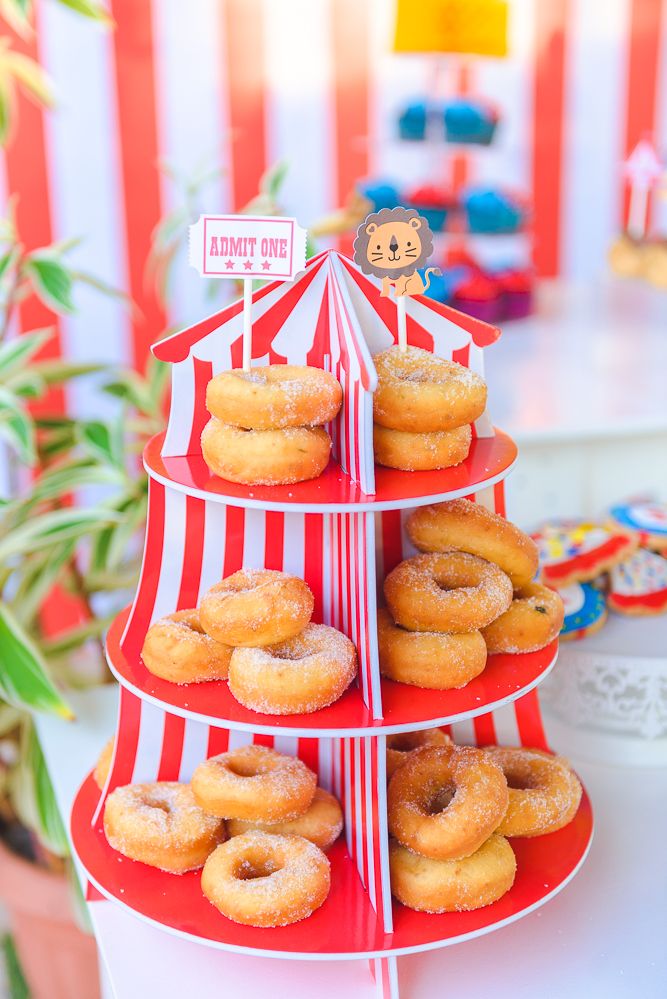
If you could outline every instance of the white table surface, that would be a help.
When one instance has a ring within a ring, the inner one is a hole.
[[[667,869],[664,846],[667,823],[667,771],[603,767],[574,760],[591,796],[595,812],[596,832],[591,852],[581,872],[559,897],[519,922],[480,939],[441,950],[399,959],[401,999],[432,999],[441,994],[476,999],[663,999],[667,993],[667,948],[664,941],[667,922]],[[140,999],[153,994],[168,999],[196,996],[200,999],[307,999],[371,999],[374,993],[365,961],[304,963],[247,958],[192,944],[148,926],[109,902],[96,902],[90,906],[113,995],[118,999]],[[67,817],[77,788],[115,727],[115,690],[110,687],[72,699],[79,719],[69,724],[50,718],[39,719],[38,728],[62,811]]]
[[[610,279],[580,287],[545,281],[539,286],[539,308],[536,314],[524,320],[502,324],[503,337],[485,352],[486,375],[489,386],[489,411],[494,422],[520,442],[608,437],[667,430],[667,291],[659,291],[644,283]]]

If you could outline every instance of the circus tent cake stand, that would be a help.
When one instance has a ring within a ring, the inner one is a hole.
[[[259,956],[300,960],[363,959],[369,961],[380,996],[397,997],[396,956],[450,945],[499,928],[534,910],[562,889],[582,865],[592,836],[592,812],[586,794],[574,822],[550,836],[513,842],[519,868],[513,889],[493,905],[471,912],[436,915],[414,912],[392,901],[389,879],[385,757],[387,734],[447,725],[456,741],[483,745],[501,741],[547,748],[535,688],[554,665],[557,643],[535,654],[491,657],[483,675],[459,691],[422,691],[380,678],[375,625],[378,583],[411,549],[402,527],[404,511],[426,503],[464,495],[504,515],[503,481],[515,462],[516,448],[484,415],[476,422],[470,458],[459,468],[424,474],[375,469],[372,450],[372,394],[376,379],[372,356],[394,341],[396,307],[344,257],[329,252],[314,259],[293,286],[273,284],[254,294],[254,363],[310,363],[333,371],[344,388],[344,406],[332,428],[333,461],[321,479],[291,487],[239,487],[209,475],[199,449],[206,384],[214,372],[238,365],[242,316],[235,305],[157,345],[155,354],[173,365],[173,394],[167,433],[148,444],[144,460],[149,477],[149,510],[143,566],[135,601],[113,624],[106,643],[109,663],[120,684],[120,705],[112,766],[102,794],[89,775],[76,797],[71,820],[72,843],[90,884],[89,897],[104,896],[167,931],[212,947]],[[226,920],[202,895],[197,871],[179,877],[127,860],[108,846],[101,823],[105,797],[117,786],[141,780],[188,780],[197,764],[207,757],[253,741],[301,757],[340,799],[345,815],[345,838],[331,849],[332,889],[326,903],[306,921],[276,929],[254,929]],[[149,623],[167,613],[194,605],[211,585],[243,566],[281,569],[305,578],[315,595],[314,620],[333,625],[351,637],[359,652],[359,685],[329,708],[304,716],[265,716],[241,707],[222,683],[178,686],[163,683],[146,671],[139,654]],[[408,302],[408,341],[483,372],[483,349],[497,338],[499,331],[429,300],[417,298]]]

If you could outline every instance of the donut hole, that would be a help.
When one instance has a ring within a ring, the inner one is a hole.
[[[231,760],[227,762],[227,769],[234,775],[243,778],[250,778],[259,776],[263,772],[260,766],[256,760],[252,760],[241,757],[241,758]]]
[[[237,880],[246,881],[251,881],[269,878],[280,869],[280,865],[276,863],[275,859],[268,856],[255,855],[257,856],[246,857],[240,860],[236,867],[234,874]]]
[[[451,803],[456,793],[456,788],[450,784],[439,787],[429,799],[424,810],[426,814],[433,816],[444,812]]]
[[[538,782],[528,774],[508,773],[505,774],[507,783],[509,789],[522,791],[534,789],[538,786]]]

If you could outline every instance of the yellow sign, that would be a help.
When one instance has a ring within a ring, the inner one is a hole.
[[[394,50],[398,52],[460,53],[502,57],[507,55],[507,32],[508,4],[502,0],[397,0],[397,11]]]

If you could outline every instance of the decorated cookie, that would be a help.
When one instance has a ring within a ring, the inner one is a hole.
[[[613,526],[607,526],[591,523],[573,521],[543,526],[533,537],[539,548],[541,580],[545,583],[560,589],[574,582],[586,582],[592,580],[624,559],[636,548],[638,543],[632,533]]]
[[[576,640],[597,632],[603,625],[607,617],[607,611],[605,598],[602,592],[589,583],[575,583],[558,590],[565,608],[565,619],[560,635],[561,640]]]
[[[613,522],[620,527],[637,533],[642,546],[658,551],[667,551],[667,503],[662,503],[646,501],[638,501],[625,504],[616,505],[610,511]]]
[[[657,553],[644,549],[638,549],[625,560],[617,565],[611,570],[608,600],[609,607],[616,612],[631,615],[654,615],[667,612],[667,560]]]

